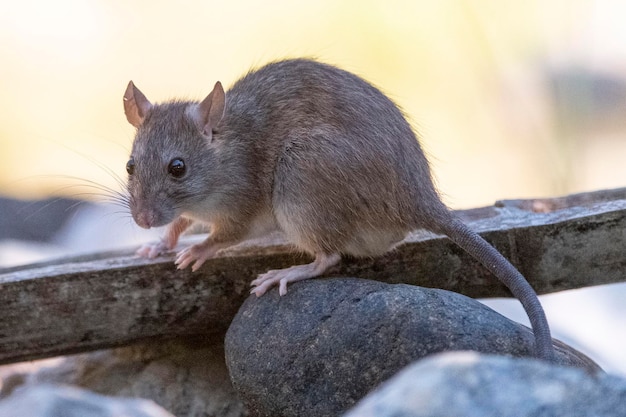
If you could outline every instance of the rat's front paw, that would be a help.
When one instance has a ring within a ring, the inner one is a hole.
[[[142,245],[136,252],[138,256],[151,259],[155,258],[162,254],[169,252],[172,248],[167,245],[163,240],[158,242],[154,242],[147,244]]]
[[[206,260],[214,256],[217,250],[216,248],[202,244],[195,244],[179,252],[175,261],[178,269],[186,269],[193,261],[192,272],[196,272]]]

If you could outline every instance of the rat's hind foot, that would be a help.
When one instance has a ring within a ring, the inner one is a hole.
[[[287,284],[289,283],[316,277],[321,275],[329,268],[337,264],[342,257],[338,254],[321,254],[317,253],[313,262],[309,264],[293,266],[285,269],[275,270],[271,270],[266,273],[259,275],[255,280],[251,282],[252,288],[251,293],[254,293],[258,297],[264,294],[267,290],[276,285],[279,285],[279,294],[282,296],[287,293]]]

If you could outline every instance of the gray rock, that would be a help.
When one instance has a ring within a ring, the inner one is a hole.
[[[290,286],[288,295],[280,298],[276,289],[259,298],[252,296],[245,301],[229,329],[225,340],[226,360],[234,385],[252,416],[335,416],[345,411],[374,388],[407,365],[430,354],[454,350],[472,350],[487,353],[517,356],[532,356],[534,339],[530,329],[509,320],[475,300],[449,291],[347,278],[343,279],[320,279],[305,281]],[[593,372],[599,369],[590,359],[561,343],[556,341],[558,363],[586,368]]]
[[[581,417],[585,416],[602,417],[626,417],[626,380],[604,374],[593,376],[579,369],[557,366],[533,359],[516,359],[490,355],[483,355],[473,352],[455,352],[437,355],[420,361],[402,371],[366,397],[343,417],[542,417]]]
[[[19,390],[12,396],[0,402],[0,417],[138,417],[174,417],[153,402],[147,400],[116,398],[99,395],[73,387],[66,387],[47,385],[42,385]]]
[[[66,384],[84,388],[99,394],[150,399],[178,417],[239,417],[247,415],[231,384],[224,360],[223,345],[207,345],[201,341],[173,341],[165,343],[154,343],[148,342],[134,346],[65,357],[58,364],[43,367],[35,372],[25,372],[9,374],[3,379],[1,395],[5,396],[13,394],[8,388],[30,387],[45,384]]]

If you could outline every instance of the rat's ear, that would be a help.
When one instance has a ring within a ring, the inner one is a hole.
[[[212,139],[213,130],[222,118],[224,113],[225,101],[225,94],[221,83],[218,81],[215,85],[213,91],[201,102],[197,108],[196,119],[198,123],[198,127],[203,135],[209,139]]]
[[[128,85],[123,98],[125,114],[129,123],[138,128],[141,124],[152,105],[141,91],[136,87],[131,80]]]

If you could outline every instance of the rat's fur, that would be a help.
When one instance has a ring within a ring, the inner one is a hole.
[[[452,215],[441,201],[433,184],[428,163],[415,134],[397,106],[377,89],[359,77],[334,67],[309,60],[299,59],[276,62],[249,73],[234,84],[224,96],[220,83],[202,103],[175,101],[153,106],[131,82],[125,96],[125,108],[129,121],[138,128],[132,152],[135,169],[128,182],[131,211],[139,226],[150,227],[172,224],[163,242],[138,251],[146,257],[174,248],[180,234],[194,221],[211,224],[211,232],[205,242],[188,248],[179,254],[177,263],[181,269],[193,263],[194,270],[218,250],[278,227],[298,247],[317,256],[313,264],[268,272],[253,282],[257,296],[278,283],[285,294],[287,283],[316,276],[340,260],[340,255],[375,256],[386,252],[413,230],[421,228],[448,235],[499,277],[520,300],[528,312],[536,335],[539,355],[550,359],[553,354],[548,324],[534,292],[519,272],[491,246]],[[183,159],[187,170],[181,179],[168,175],[168,164],[174,157]]]

